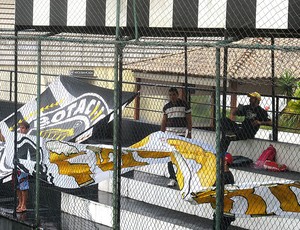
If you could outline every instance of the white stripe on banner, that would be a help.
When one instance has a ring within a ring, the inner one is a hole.
[[[68,0],[67,15],[67,26],[86,26],[86,0]]]
[[[199,1],[198,16],[198,28],[225,28],[226,24],[226,16],[227,0],[201,0],[203,1]]]
[[[157,27],[172,28],[173,24],[173,0],[150,0],[149,19],[149,27]]]
[[[105,22],[105,26],[114,27],[116,26],[116,5],[117,1],[106,0],[106,5]],[[121,0],[120,11],[120,26],[124,27],[127,26],[127,0]]]
[[[49,85],[49,86],[57,102],[63,101],[60,103],[62,103],[61,106],[64,106],[66,102],[69,103],[71,101],[75,100],[76,98],[69,93],[66,89],[66,88],[62,83],[61,81],[56,81]],[[68,99],[68,100],[65,99],[69,98]]]
[[[256,15],[256,28],[261,29],[287,29],[288,27],[288,8],[289,0],[257,0]]]
[[[50,24],[50,0],[46,0],[42,1],[38,0],[34,0],[33,3],[33,25],[38,26],[49,26]]]

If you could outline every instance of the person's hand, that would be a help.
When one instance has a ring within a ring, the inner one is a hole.
[[[252,123],[253,126],[260,126],[261,124],[262,123],[258,120],[254,120]]]
[[[243,111],[243,109],[244,105],[240,104],[239,103],[238,107],[232,107],[231,110],[231,116],[235,116]]]

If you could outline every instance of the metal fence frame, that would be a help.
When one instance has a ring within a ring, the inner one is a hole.
[[[121,107],[119,103],[122,96],[122,88],[123,80],[122,75],[123,71],[122,62],[123,53],[122,52],[123,48],[126,44],[145,45],[153,45],[162,46],[169,45],[187,47],[196,45],[206,47],[208,46],[216,48],[216,61],[215,65],[216,69],[216,76],[215,80],[216,84],[215,92],[215,115],[214,119],[216,122],[215,124],[217,153],[219,153],[220,137],[220,126],[219,128],[221,114],[220,110],[221,106],[220,99],[221,93],[223,94],[223,98],[226,98],[226,94],[232,93],[225,90],[222,92],[220,87],[221,78],[220,67],[221,59],[220,50],[232,47],[236,48],[259,49],[268,49],[273,51],[277,49],[283,49],[290,50],[291,48],[269,46],[256,46],[232,45],[226,42],[222,42],[215,44],[189,44],[185,42],[181,43],[173,43],[165,44],[163,41],[156,44],[150,43],[145,43],[137,41],[125,41],[117,34],[116,39],[107,43],[115,45],[114,81],[115,95],[114,94],[115,107],[114,114],[115,118],[114,127],[114,152],[117,157],[114,160],[114,193],[114,206],[113,223],[114,229],[120,229],[120,177],[121,151],[120,137],[119,135],[121,126],[122,114]],[[216,224],[216,228],[220,229],[223,210],[223,195],[224,189],[222,183],[222,177],[223,169],[221,166],[225,158],[221,154],[217,154],[217,195]],[[14,39],[18,44],[18,39],[32,39],[38,41],[38,57],[37,73],[31,73],[37,76],[38,81],[37,86],[37,94],[38,106],[41,87],[40,79],[42,74],[41,71],[41,45],[44,40],[52,40],[52,38],[46,37],[20,37],[16,35],[12,37],[4,37],[4,39]],[[273,140],[277,142],[278,126],[277,120],[278,114],[278,101],[281,96],[275,95],[275,91],[272,91],[272,99],[275,110],[272,111],[275,118],[273,128]],[[39,221],[39,174],[37,174],[36,181],[36,205],[35,210],[36,222],[35,226],[38,227],[40,222]],[[15,70],[10,72],[10,83],[13,83],[13,72],[14,74],[14,82],[18,83],[18,74],[23,72],[19,72],[17,62],[18,56],[16,47],[15,52]],[[14,90],[10,87],[10,100],[13,92],[15,95],[15,106],[18,102],[17,99],[18,89],[16,83]],[[100,41],[82,41],[81,42],[97,43]],[[77,42],[76,40],[60,39],[70,42]],[[190,88],[185,84],[184,88],[187,92]],[[37,143],[37,150],[39,147],[39,143]],[[17,111],[16,106],[15,108],[15,114]],[[300,47],[295,49],[299,51]],[[296,100],[300,98],[292,98]],[[15,146],[15,154],[17,150]],[[39,155],[37,152],[37,158]],[[226,82],[226,77],[224,79]]]

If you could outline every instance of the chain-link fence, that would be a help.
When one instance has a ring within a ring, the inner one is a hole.
[[[0,85],[1,116],[0,169],[1,182],[0,205],[1,216],[22,223],[25,228],[58,229],[214,229],[243,229],[297,229],[299,224],[299,170],[300,90],[298,62],[300,44],[295,16],[299,7],[295,1],[239,1],[186,2],[180,1],[47,1],[19,1],[1,0]],[[188,129],[185,137],[173,135],[180,128]],[[30,124],[27,134],[20,132],[24,120]],[[177,89],[175,102],[170,93],[173,86]],[[192,129],[188,121],[189,114],[192,119]],[[187,119],[187,125],[177,124]],[[166,118],[166,131],[163,125]]]

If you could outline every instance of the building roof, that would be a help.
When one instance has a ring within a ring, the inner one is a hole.
[[[228,48],[228,69],[227,76],[229,80],[250,81],[262,80],[269,82],[272,78],[272,71],[271,50],[262,49]],[[184,51],[171,54],[165,55],[127,64],[124,68],[137,72],[143,72],[165,74],[184,75],[185,68],[184,59],[185,61]],[[194,48],[189,48],[187,53],[188,61],[187,68],[188,76],[215,78],[216,49],[213,47],[192,47]],[[275,76],[277,79],[284,71],[289,70],[298,78],[300,78],[300,72],[299,68],[300,62],[300,52],[295,51],[274,50]],[[267,38],[247,38],[236,42],[236,45],[259,45],[271,45],[271,39]],[[285,47],[289,46],[292,47],[300,46],[300,39],[287,39],[275,39],[275,45]],[[223,62],[224,52],[221,48],[221,77],[223,74]]]

